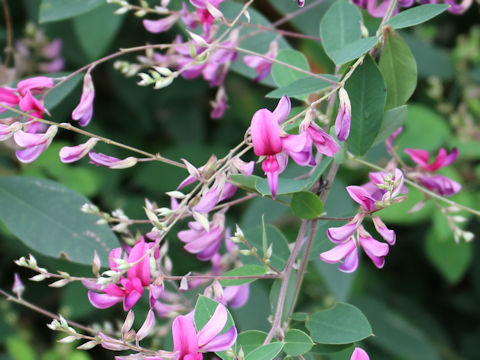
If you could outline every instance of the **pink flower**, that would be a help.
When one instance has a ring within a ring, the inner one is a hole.
[[[394,142],[397,137],[402,133],[403,129],[403,127],[400,127],[394,131],[385,141],[385,144],[387,152],[391,154],[394,147]]]
[[[377,268],[383,268],[385,261],[384,257],[389,253],[389,245],[376,240],[364,229],[362,225],[359,225],[356,239],[353,235],[346,241],[337,245],[332,249],[320,254],[320,258],[327,263],[337,263],[344,260],[343,264],[339,266],[339,270],[347,273],[354,272],[358,266],[358,246],[362,247],[365,252]]]
[[[15,132],[20,130],[23,128],[23,124],[19,122],[15,122],[9,125],[4,124],[0,124],[0,141],[3,141],[8,139],[12,136],[13,136]]]
[[[311,140],[316,147],[317,151],[327,156],[332,157],[336,154],[340,147],[331,136],[326,133],[322,128],[312,121],[310,121],[306,130]]]
[[[225,0],[190,0],[191,4],[196,7],[198,17],[205,33],[208,34],[214,19],[214,17],[207,5],[207,1],[212,8],[218,10],[220,4]]]
[[[210,352],[223,351],[228,349],[236,342],[237,331],[234,325],[226,332],[220,335],[228,319],[228,313],[226,309],[222,304],[218,304],[217,308],[211,318],[200,331],[197,331],[193,322],[188,316],[178,316],[174,321],[172,325],[172,331],[174,347],[174,351],[179,354],[178,360],[202,360],[204,355],[200,352]]]
[[[260,81],[269,75],[272,65],[271,61],[259,56],[252,55],[244,56],[243,61],[247,66],[255,69],[257,76],[254,80],[256,82]],[[278,45],[277,41],[272,41],[270,44],[269,49],[265,56],[269,58],[276,58],[278,51]]]
[[[171,15],[157,20],[146,20],[148,19],[143,20],[143,24],[146,30],[152,33],[158,33],[166,31],[170,29],[177,21],[180,17],[180,13],[175,13]]]
[[[441,148],[438,153],[437,156],[433,162],[429,164],[429,154],[426,150],[420,149],[414,149],[408,148],[404,150],[410,157],[413,161],[419,165],[420,169],[425,171],[432,172],[449,165],[457,159],[458,155],[458,149],[455,147],[449,155],[446,150],[447,149]]]
[[[61,149],[59,153],[60,158],[62,162],[67,163],[75,162],[87,155],[94,147],[98,141],[97,139],[91,137],[86,143],[71,147],[66,146]]]
[[[23,98],[29,91],[34,95],[42,92],[48,88],[52,88],[54,84],[52,78],[41,76],[34,77],[24,80],[20,81],[17,85],[17,89]]]
[[[0,88],[0,113],[6,111],[7,109],[1,107],[1,104],[4,104],[10,107],[13,107],[19,104],[20,98],[15,94],[14,89],[12,89],[5,87],[1,87],[3,88]]]
[[[131,249],[126,261],[130,264],[136,264],[128,268],[126,278],[122,275],[120,276],[119,285],[112,283],[108,284],[103,290],[95,285],[89,284],[84,282],[83,284],[91,289],[88,293],[89,299],[93,306],[100,309],[105,309],[123,301],[123,307],[125,311],[130,310],[141,297],[144,291],[144,287],[149,286],[150,282],[150,257],[147,252],[153,244],[147,244],[143,239]],[[115,248],[110,252],[109,259],[109,264],[112,271],[120,271],[119,266],[114,259],[122,259],[122,248]]]
[[[254,152],[257,156],[266,156],[266,158],[262,163],[262,168],[266,175],[272,195],[275,199],[278,185],[278,176],[286,167],[288,160],[287,156],[282,154],[282,150],[298,163],[302,165],[311,164],[311,146],[308,150],[308,138],[305,133],[298,135],[289,135],[285,133],[281,129],[279,124],[287,119],[291,106],[289,97],[283,96],[280,100],[276,108],[273,113],[266,109],[260,109],[253,115],[250,128]]]
[[[343,87],[338,91],[339,99],[339,108],[335,123],[335,129],[338,140],[343,141],[347,139],[349,135],[352,115],[351,114],[351,106],[348,94]]]
[[[370,360],[370,359],[367,353],[362,349],[358,347],[356,347],[353,352],[351,357],[350,360]]]
[[[216,100],[211,102],[212,108],[212,112],[211,110],[210,117],[213,119],[217,119],[222,118],[227,108],[227,101],[228,99],[226,95],[224,87],[220,87],[217,93]]]
[[[80,126],[87,126],[92,118],[93,112],[93,104],[95,93],[93,83],[90,73],[91,72],[87,72],[83,80],[83,88],[80,102],[77,106],[72,113],[72,119],[78,121]]]
[[[177,236],[183,242],[187,244],[183,248],[189,252],[196,255],[198,259],[203,261],[211,259],[216,253],[220,247],[224,232],[223,223],[223,216],[220,215],[211,223],[208,231],[198,222],[189,222],[188,224],[189,230],[180,231]]]
[[[411,173],[410,176],[428,189],[442,196],[450,196],[456,194],[461,190],[461,185],[455,181],[443,175],[431,175],[430,173],[453,163],[458,158],[458,149],[455,147],[449,155],[444,148],[441,148],[438,153],[436,159],[431,163],[429,163],[429,153],[422,149],[405,149],[405,151],[418,166],[420,173]]]
[[[233,308],[239,308],[245,305],[249,299],[250,293],[250,284],[242,284],[244,285],[232,286],[228,286],[223,290],[224,296],[225,305],[229,304],[228,305]]]
[[[112,169],[122,169],[134,166],[137,163],[138,159],[133,157],[129,157],[122,160],[118,158],[106,155],[102,153],[97,153],[91,150],[88,154],[90,159],[90,163],[99,166],[103,166],[108,167]]]
[[[57,131],[57,126],[50,126],[47,131],[43,134],[28,133],[21,130],[16,131],[13,136],[16,144],[24,149],[16,151],[16,155],[18,160],[24,163],[28,163],[32,162],[38,158],[48,147],[52,141]]]

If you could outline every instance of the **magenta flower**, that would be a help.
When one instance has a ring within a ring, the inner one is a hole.
[[[108,167],[111,169],[122,169],[134,166],[137,163],[138,159],[134,157],[129,157],[122,160],[118,158],[106,155],[102,153],[97,153],[91,150],[88,154],[90,159],[90,163],[99,166],[103,166]]]
[[[358,347],[356,347],[353,352],[351,357],[350,360],[370,360],[369,356],[366,351]]]
[[[1,89],[0,87],[0,113],[4,112],[8,109],[1,107],[1,104],[4,104],[10,107],[13,107],[19,104],[20,98],[15,94],[14,89],[11,89],[6,87],[2,87]]]
[[[219,215],[210,225],[210,228],[208,232],[199,222],[189,222],[188,224],[189,230],[180,231],[177,236],[183,242],[187,244],[183,248],[189,252],[196,255],[198,259],[203,261],[211,259],[216,253],[220,247],[224,232],[223,223],[223,216]]]
[[[232,286],[228,286],[223,290],[224,294],[224,298],[223,301],[225,301],[225,305],[229,304],[228,305],[233,308],[239,308],[245,305],[248,301],[250,294],[250,284],[242,284],[244,285]]]
[[[377,268],[383,268],[385,261],[384,257],[389,253],[389,245],[376,240],[364,229],[362,225],[359,225],[357,231],[357,237],[352,236],[346,241],[336,246],[330,250],[320,254],[320,258],[327,263],[337,263],[344,260],[343,264],[340,265],[338,269],[347,273],[354,272],[358,266],[358,246],[362,247],[365,252]]]
[[[396,235],[394,231],[387,228],[381,219],[377,216],[372,216],[373,223],[377,231],[387,243],[380,242],[376,240],[366,231],[362,225],[364,218],[369,214],[388,206],[392,202],[398,201],[397,196],[406,191],[403,184],[403,174],[398,168],[391,174],[379,172],[369,174],[370,182],[362,186],[348,186],[347,190],[352,199],[361,205],[361,211],[350,221],[346,224],[340,227],[332,227],[327,230],[327,236],[336,246],[332,249],[320,254],[320,258],[327,263],[337,263],[343,261],[339,268],[342,272],[352,272],[356,270],[358,266],[358,246],[362,247],[364,251],[370,258],[377,268],[383,268],[385,261],[384,257],[389,253],[389,245],[394,245],[396,241]]]
[[[18,160],[24,163],[28,163],[32,162],[38,158],[48,147],[51,143],[57,131],[57,126],[50,126],[46,132],[37,134],[24,132],[23,130],[19,130],[14,133],[13,136],[15,143],[23,149],[16,151],[16,155]]]
[[[98,140],[94,138],[90,138],[87,142],[76,146],[71,147],[65,146],[60,150],[59,154],[61,161],[65,163],[69,163],[77,161],[87,155],[94,147],[98,141]]]
[[[269,75],[272,65],[271,61],[259,56],[252,55],[248,55],[243,57],[243,61],[247,66],[255,69],[257,76],[254,80],[256,82],[260,81]],[[269,49],[265,56],[269,58],[276,58],[278,51],[278,45],[277,41],[272,41],[270,44]]]
[[[175,13],[171,15],[157,20],[146,20],[148,19],[143,20],[143,24],[146,30],[152,33],[160,33],[168,30],[177,22],[180,17],[180,13]]]
[[[22,97],[23,97],[29,92],[34,95],[40,93],[49,88],[52,88],[54,84],[52,78],[41,76],[34,77],[24,80],[20,81],[17,85],[17,89]]]
[[[93,103],[95,95],[94,87],[90,72],[87,71],[86,75],[84,76],[83,83],[83,88],[80,102],[77,106],[72,113],[72,119],[78,121],[80,126],[87,126],[91,119],[93,114]]]
[[[234,325],[227,332],[220,334],[224,327],[228,319],[228,313],[226,309],[222,304],[218,304],[217,308],[211,318],[200,331],[197,331],[193,322],[188,316],[178,316],[174,321],[172,325],[172,331],[174,347],[174,351],[179,354],[178,360],[202,360],[203,356],[202,352],[210,352],[223,351],[228,349],[236,342],[237,331]]]
[[[350,130],[352,116],[351,113],[351,106],[348,94],[343,87],[338,91],[339,99],[339,108],[335,123],[335,129],[337,137],[339,141],[344,141],[348,138]]]
[[[126,261],[130,264],[135,264],[127,269],[127,277],[120,275],[119,285],[112,283],[108,284],[103,290],[96,285],[83,282],[86,287],[90,289],[88,293],[88,297],[93,306],[100,309],[105,309],[123,301],[123,307],[125,311],[130,310],[141,297],[144,291],[144,287],[150,286],[150,257],[148,252],[152,244],[147,244],[143,239],[131,249]],[[115,248],[110,252],[109,259],[109,263],[111,270],[120,272],[119,266],[114,259],[122,259],[122,248]]]
[[[429,164],[429,154],[426,150],[420,149],[414,149],[408,148],[404,150],[410,157],[413,161],[419,165],[420,169],[425,171],[432,172],[449,165],[457,159],[458,155],[458,149],[454,148],[450,154],[448,154],[445,148],[441,148],[433,162]]]
[[[405,152],[409,155],[412,160],[418,164],[418,169],[421,173],[411,173],[410,176],[428,189],[442,196],[450,196],[458,193],[461,189],[461,185],[455,181],[443,175],[431,175],[430,173],[453,163],[458,158],[458,149],[455,147],[449,155],[444,148],[441,148],[438,153],[436,159],[431,163],[429,163],[429,153],[422,149],[405,149]]]
[[[402,133],[403,129],[403,127],[400,127],[394,131],[385,141],[385,144],[387,152],[391,154],[394,148],[394,142],[397,137]]]
[[[266,156],[266,158],[262,163],[262,168],[266,175],[272,195],[275,199],[278,185],[278,176],[285,168],[288,161],[286,154],[290,155],[294,161],[303,166],[312,164],[311,145],[309,149],[308,136],[304,133],[297,135],[289,135],[285,133],[281,129],[279,124],[287,119],[290,112],[291,106],[290,99],[284,95],[280,100],[276,108],[273,113],[266,109],[260,109],[253,115],[250,128],[254,152],[257,156]]]
[[[336,154],[340,147],[331,136],[326,133],[322,128],[312,121],[310,121],[306,130],[309,137],[317,149],[317,151],[327,156],[332,157]]]
[[[214,17],[207,5],[207,1],[212,8],[218,10],[220,4],[225,0],[190,0],[191,4],[196,7],[198,17],[205,33],[208,34],[210,30],[212,24],[214,20]]]

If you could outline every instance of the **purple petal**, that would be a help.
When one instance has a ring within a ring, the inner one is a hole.
[[[237,330],[233,325],[227,332],[216,337],[211,341],[200,349],[207,352],[212,352],[223,351],[228,349],[233,346],[236,340],[237,336]]]
[[[180,359],[183,359],[184,356],[188,354],[196,354],[198,351],[198,347],[197,334],[194,326],[192,322],[188,317],[184,316],[177,316],[172,325],[172,333],[173,337],[174,351],[180,351]]]
[[[358,267],[359,260],[358,257],[358,250],[356,246],[353,251],[345,257],[343,264],[338,267],[339,270],[346,273],[351,273],[355,271]]]
[[[356,347],[353,352],[351,357],[350,360],[370,360],[369,355],[362,349],[358,347]]]
[[[354,223],[348,223],[340,227],[334,227],[328,228],[327,233],[327,235],[332,242],[336,243],[340,243],[344,241],[348,238],[353,235],[353,234],[357,228],[357,224],[356,222]]]
[[[281,123],[286,120],[291,110],[291,103],[290,99],[286,96],[283,96],[280,100],[276,108],[273,113],[274,118],[279,122],[277,123]]]
[[[228,318],[228,313],[224,305],[220,304],[219,303],[214,313],[210,319],[205,325],[198,333],[198,341],[199,349],[203,347],[219,334],[224,328]]]
[[[102,294],[91,291],[90,292],[89,290],[88,295],[89,300],[93,306],[99,309],[103,309],[108,308],[122,301],[124,297],[119,297],[106,294]]]
[[[123,305],[124,311],[129,311],[137,302],[141,297],[142,295],[143,294],[135,290],[133,290],[126,296],[125,296],[123,300],[124,300]]]
[[[330,250],[320,254],[320,258],[324,261],[328,263],[338,263],[349,254],[356,249],[356,244],[352,239],[342,244],[336,246]]]
[[[381,219],[377,216],[372,216],[372,219],[374,223],[374,225],[377,231],[382,237],[385,241],[387,241],[390,245],[394,245],[396,241],[396,235],[394,231],[387,228],[386,226]]]
[[[17,159],[23,163],[30,163],[37,159],[47,148],[47,144],[41,144],[39,145],[30,147],[23,150],[18,150],[16,151],[16,155]]]
[[[371,237],[367,237],[359,236],[359,242],[365,252],[370,258],[374,264],[378,268],[383,268],[385,261],[384,256],[388,255],[389,249],[388,244],[383,243],[376,240]]]

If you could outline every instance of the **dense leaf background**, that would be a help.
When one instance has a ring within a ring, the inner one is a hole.
[[[430,203],[415,215],[407,212],[423,196],[411,189],[408,201],[383,211],[380,216],[397,232],[397,244],[390,250],[384,270],[376,270],[365,257],[356,274],[341,274],[335,266],[321,262],[317,254],[332,247],[324,232],[333,223],[322,223],[316,237],[304,287],[296,310],[299,321],[292,322],[299,331],[288,334],[284,351],[295,355],[310,347],[302,313],[312,313],[331,308],[336,301],[352,303],[367,316],[375,334],[365,345],[373,359],[477,359],[480,333],[480,249],[478,242],[455,244],[445,222]],[[274,108],[277,100],[264,97],[277,87],[287,88],[300,100],[306,96],[295,88],[303,79],[299,74],[282,71],[276,66],[264,85],[254,84],[239,72],[253,77],[253,72],[238,63],[237,73],[229,74],[227,85],[230,106],[223,120],[209,120],[209,102],[216,93],[201,80],[176,80],[170,87],[157,91],[136,86],[137,78],[126,78],[114,69],[111,62],[99,66],[93,74],[96,89],[95,114],[88,130],[142,149],[178,160],[184,157],[196,165],[202,165],[212,153],[221,156],[242,139],[254,112],[261,107]],[[478,209],[479,197],[478,163],[480,156],[479,136],[466,142],[454,133],[452,120],[446,117],[428,94],[432,76],[445,82],[443,105],[455,107],[463,85],[461,75],[471,70],[473,86],[480,87],[480,58],[466,70],[458,57],[458,39],[478,30],[479,7],[476,3],[464,16],[454,16],[446,13],[425,26],[400,31],[401,38],[392,38],[388,51],[409,46],[412,54],[406,52],[403,59],[380,60],[380,69],[369,59],[365,64],[366,70],[355,75],[367,77],[373,89],[350,89],[368,97],[382,96],[384,85],[374,76],[397,62],[415,60],[418,71],[418,86],[405,113],[392,97],[386,100],[391,112],[384,115],[397,124],[405,123],[405,131],[398,139],[399,148],[420,147],[435,153],[441,146],[460,146],[461,157],[450,175],[464,183],[464,191],[453,199]],[[130,14],[119,16],[111,14],[116,8],[101,1],[71,0],[65,15],[67,0],[10,0],[15,37],[21,37],[28,22],[36,24],[51,38],[62,38],[67,73],[118,49],[142,44],[171,41],[178,29],[159,35],[147,34],[138,18]],[[186,175],[184,171],[163,164],[145,163],[128,170],[113,171],[88,165],[86,159],[70,166],[59,162],[58,153],[60,146],[85,142],[85,137],[63,132],[45,154],[32,165],[18,165],[12,151],[0,152],[0,176],[21,175],[55,180],[87,197],[107,212],[121,207],[132,218],[143,218],[144,197],[168,205],[166,191],[173,190]],[[8,303],[3,298],[0,302],[0,359],[45,360],[67,359],[80,360],[112,358],[112,354],[100,349],[87,353],[76,351],[72,345],[55,343],[56,335],[44,328],[49,319]],[[246,237],[262,250],[262,231],[260,219],[264,215],[267,235],[275,243],[272,261],[280,267],[288,251],[288,243],[295,239],[298,222],[288,207],[265,197],[258,197],[229,211],[228,223],[246,228]],[[113,318],[121,312],[117,308],[98,312],[89,305],[85,289],[78,284],[54,291],[44,285],[27,281],[25,298],[55,313],[60,312],[70,319],[85,323],[91,323]],[[3,289],[10,289],[15,271],[25,279],[33,274],[16,267],[13,260],[32,252],[43,267],[63,270],[79,276],[91,276],[89,267],[43,256],[20,241],[2,224],[0,228],[0,284]],[[257,281],[251,284],[253,294],[246,307],[230,312],[241,331],[260,330],[243,334],[239,341],[262,343],[269,326],[267,319],[278,293],[278,282]],[[339,57],[334,43],[324,49],[312,40],[290,40],[282,43],[279,59],[316,72],[331,72],[334,66],[328,55],[339,64],[349,61]],[[366,182],[367,171],[344,167],[324,207],[332,215],[349,216],[354,208],[344,189],[346,185]],[[331,1],[326,2],[296,18],[283,28],[322,37],[332,29],[329,23],[319,24]],[[365,156],[373,161],[387,159],[382,143],[388,131],[380,127],[381,111],[375,117],[375,128],[367,139],[356,137],[353,127],[351,151],[361,154],[377,143]],[[175,274],[206,267],[183,249],[174,234],[185,227],[185,222],[175,228],[169,239]],[[74,90],[51,110],[53,121],[68,122],[81,93],[79,78],[71,81]],[[256,1],[255,6],[271,22],[296,9],[296,2],[288,0]],[[307,359],[347,359],[353,348],[342,345],[314,345]],[[119,157],[131,155],[116,148],[99,145],[98,150]],[[251,46],[266,53],[271,34]],[[154,341],[154,346],[170,348],[172,342],[169,336]],[[480,235],[478,219],[468,223],[469,230]],[[270,348],[261,350],[268,354],[280,351],[282,344],[273,343]],[[6,34],[3,21],[0,30],[0,48],[4,47]],[[266,184],[257,182],[255,190],[268,196]],[[379,24],[364,14],[367,27],[374,29]],[[413,79],[404,79],[406,91],[411,92]],[[480,39],[470,51],[480,53]],[[480,115],[478,111],[473,121],[478,125]],[[351,42],[360,38],[360,34],[354,38],[341,40]],[[137,314],[136,324],[141,324],[143,319]],[[147,301],[136,306],[147,309]],[[143,233],[151,228],[138,226]],[[299,170],[291,167],[289,176]],[[122,58],[134,60],[133,54]],[[306,84],[318,88],[323,84]],[[250,266],[258,264],[250,258]]]

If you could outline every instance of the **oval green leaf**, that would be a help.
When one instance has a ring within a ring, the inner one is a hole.
[[[301,78],[307,77],[307,75],[297,70],[291,69],[277,63],[274,63],[272,67],[272,75],[274,80],[278,87],[284,87],[288,85]],[[310,69],[308,61],[302,52],[295,50],[289,49],[286,49],[279,51],[276,60],[286,63],[300,69],[304,70],[309,71]]]
[[[350,78],[346,82],[345,88],[350,97],[352,109],[352,115],[350,135],[347,141],[348,149],[356,155],[363,155],[370,149],[380,129],[386,98],[386,92],[384,80],[377,66],[371,56],[366,56],[362,64],[358,67]]]
[[[108,263],[108,255],[111,250],[118,246],[118,240],[107,225],[95,225],[98,217],[81,212],[80,208],[84,204],[89,202],[85,197],[53,181],[35,178],[11,176],[0,177],[0,218],[11,231],[28,246],[42,254],[53,257],[62,257],[77,263],[90,265],[96,250],[103,263]]]
[[[399,29],[409,27],[420,24],[427,21],[443,12],[448,9],[449,5],[445,4],[427,4],[419,6],[404,11],[393,17],[386,23],[395,29]]]
[[[212,299],[202,295],[200,295],[195,305],[194,320],[196,328],[200,331],[204,327],[214,314],[216,309],[219,304],[218,302]],[[227,308],[228,317],[223,330],[219,333],[223,333],[227,331],[233,326],[235,326],[234,321],[230,313]]]
[[[379,68],[384,78],[387,89],[386,109],[390,109],[399,106],[404,105],[414,92],[417,84],[417,67],[415,59],[409,47],[399,34],[394,31],[385,31],[385,45],[381,54],[379,64]]]
[[[378,39],[375,37],[368,37],[359,39],[351,43],[347,44],[342,48],[338,50],[331,53],[331,57],[334,62],[339,65],[346,63],[350,61],[358,58],[362,55],[367,52],[374,47],[377,43]]]
[[[244,266],[228,271],[222,275],[226,277],[233,276],[258,276],[265,275],[266,271],[265,267],[257,265],[244,265]],[[250,283],[256,280],[255,278],[249,278],[247,279],[233,279],[221,280],[220,282],[222,286],[235,286]]]
[[[362,16],[360,10],[354,5],[346,1],[342,0],[340,1],[336,1],[328,10],[323,17],[320,23],[320,37],[322,41],[322,44],[327,54],[332,60],[338,64],[336,60],[336,54],[349,44],[361,39],[362,34],[361,33],[360,24],[362,20]]]
[[[344,303],[337,303],[333,308],[313,314],[306,323],[306,325],[311,334],[312,339],[316,342],[322,344],[346,344],[362,340],[373,335],[372,329],[366,317],[359,309],[352,305]]]
[[[331,84],[321,79],[309,77],[305,77],[297,80],[287,85],[288,86],[281,87],[267,94],[266,97],[271,98],[280,98],[285,95],[291,97],[303,96],[308,95],[312,93],[317,92],[330,86]],[[321,75],[333,81],[338,81],[338,78],[336,76],[328,74],[323,74]]]
[[[103,0],[42,0],[39,11],[39,22],[41,23],[57,21],[67,19],[87,12],[105,3],[105,1]]]
[[[285,345],[283,350],[287,354],[291,356],[297,356],[303,354],[307,352],[311,349],[313,345],[313,341],[307,334],[302,331],[295,329],[290,329],[286,334],[284,339]]]
[[[300,218],[305,219],[314,219],[320,216],[323,211],[323,204],[320,198],[316,195],[311,192],[306,191],[302,191],[293,194],[290,206],[294,214]]]
[[[271,360],[275,358],[279,353],[282,349],[284,344],[283,342],[276,342],[264,345],[263,345],[255,349],[248,354],[245,358],[245,360]]]
[[[291,194],[296,192],[301,191],[306,187],[307,183],[306,181],[290,179],[286,178],[279,178],[278,182],[277,195],[282,195]],[[258,192],[265,196],[271,196],[271,191],[267,179],[261,179],[256,182],[255,186]]]

